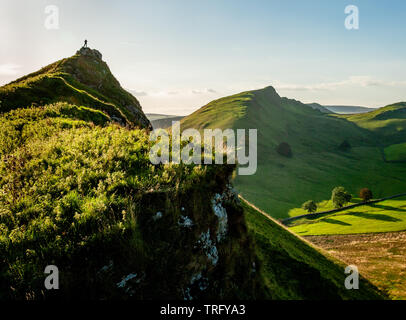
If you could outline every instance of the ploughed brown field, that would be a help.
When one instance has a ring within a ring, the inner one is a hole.
[[[391,299],[406,299],[406,232],[391,232],[387,233],[344,235],[314,236],[307,236],[306,239],[329,252],[332,255],[340,259],[346,263],[357,266],[360,273],[380,289],[388,294]]]

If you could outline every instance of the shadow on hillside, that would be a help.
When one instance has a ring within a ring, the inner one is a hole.
[[[378,208],[389,211],[393,211],[406,212],[406,209],[402,209],[398,207],[389,206],[377,204],[372,204],[369,206],[376,208]]]
[[[337,220],[329,218],[327,218],[319,220],[327,223],[329,223],[338,225],[347,226],[351,226],[351,224]]]
[[[347,214],[350,215],[364,218],[368,219],[384,221],[391,222],[399,222],[403,220],[396,218],[383,214],[372,214],[361,212],[352,212]]]

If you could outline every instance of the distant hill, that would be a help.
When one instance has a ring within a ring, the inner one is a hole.
[[[154,129],[162,128],[164,129],[168,128],[173,125],[172,124],[173,121],[179,121],[185,117],[183,116],[166,115],[160,114],[156,114],[150,113],[145,115],[147,116],[147,117],[150,121]]]
[[[353,194],[357,194],[362,187],[370,187],[377,197],[390,195],[404,192],[406,185],[402,177],[406,176],[406,167],[399,164],[390,164],[383,161],[381,147],[385,137],[381,134],[388,130],[387,144],[402,139],[406,140],[402,127],[397,127],[400,131],[395,130],[395,124],[402,124],[406,119],[396,119],[403,115],[402,111],[389,115],[396,118],[389,120],[369,120],[371,113],[344,116],[317,110],[296,100],[280,97],[272,86],[263,89],[244,92],[210,102],[181,121],[182,129],[191,128],[201,129],[208,128],[258,129],[258,170],[254,176],[236,176],[234,183],[244,197],[273,216],[279,218],[287,217],[290,209],[300,207],[302,203],[310,199],[320,201],[330,198],[332,189],[337,186],[343,186]],[[291,147],[293,155],[290,159],[282,156],[276,151],[276,147],[284,141]],[[350,146],[345,151],[339,147],[345,143]],[[389,107],[388,112],[395,110]]]
[[[376,110],[377,109],[357,106],[346,106],[326,105],[321,105],[317,103],[309,103],[307,105],[324,113],[328,113],[347,114],[353,114],[364,113]]]
[[[102,111],[110,116],[115,121],[133,126],[146,127],[150,128],[150,123],[143,112],[138,100],[128,92],[123,89],[111,72],[108,66],[102,59],[101,53],[96,50],[88,48],[81,48],[74,56],[60,60],[47,66],[36,72],[29,74],[10,83],[0,88],[0,112],[6,112],[18,108],[23,108],[64,101],[72,104],[94,108]]]
[[[245,201],[242,201],[248,227],[256,242],[258,255],[262,265],[261,271],[268,294],[274,299],[313,299],[317,300],[321,299],[360,299],[365,300],[382,298],[381,294],[377,292],[376,288],[362,278],[361,278],[360,290],[346,290],[342,283],[342,274],[346,265],[300,238],[272,219],[265,213]]]
[[[306,105],[309,106],[314,109],[317,110],[318,110],[324,113],[330,113],[334,112],[321,105],[317,103],[311,103]]]
[[[335,113],[340,114],[355,114],[364,113],[376,110],[375,108],[370,108],[358,106],[343,106],[337,105],[339,106],[333,105],[324,105],[324,109],[325,108]]]

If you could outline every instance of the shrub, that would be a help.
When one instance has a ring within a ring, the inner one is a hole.
[[[346,151],[346,152],[350,150],[351,150],[352,147],[350,143],[346,140],[345,140],[339,145],[338,149],[342,151]]]
[[[276,149],[277,152],[281,155],[285,157],[291,158],[293,155],[291,147],[288,143],[284,142],[281,142]]]
[[[350,194],[346,191],[344,187],[337,187],[333,189],[332,193],[332,197],[331,199],[336,208],[340,208],[344,206],[346,203],[350,202],[352,198],[351,194]]]
[[[364,188],[362,189],[361,189],[359,194],[361,199],[365,202],[366,202],[370,201],[373,197],[373,195],[372,191],[368,188]]]
[[[317,205],[315,201],[311,200],[310,200],[306,202],[302,205],[302,209],[306,210],[307,211],[309,212],[307,213],[313,213],[317,211]]]

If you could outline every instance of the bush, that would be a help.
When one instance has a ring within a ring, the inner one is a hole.
[[[339,145],[338,149],[342,151],[347,151],[351,150],[352,147],[350,143],[346,140],[345,140]]]
[[[285,157],[291,158],[293,155],[291,147],[288,143],[284,142],[281,142],[276,149],[277,152],[281,155]]]
[[[373,197],[373,195],[372,191],[368,188],[364,188],[360,190],[360,194],[359,194],[361,199],[365,202],[366,202],[370,201]]]
[[[333,189],[332,193],[332,197],[331,199],[336,208],[342,208],[346,203],[350,202],[352,198],[351,194],[350,194],[346,191],[344,187],[337,187]]]
[[[312,213],[313,213],[317,211],[317,205],[315,201],[311,200],[310,200],[306,202],[302,205],[302,209],[307,210],[309,214]]]

